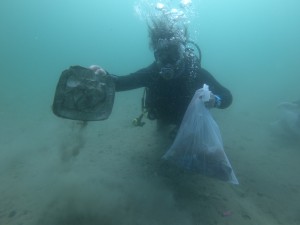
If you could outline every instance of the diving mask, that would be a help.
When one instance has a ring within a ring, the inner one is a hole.
[[[157,47],[154,52],[154,55],[157,63],[160,68],[160,75],[165,79],[170,79],[180,76],[184,69],[184,55],[185,49],[184,45],[180,42],[172,40],[162,39],[161,38],[158,42]]]

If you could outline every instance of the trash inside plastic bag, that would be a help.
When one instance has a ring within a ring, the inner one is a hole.
[[[204,85],[204,88],[197,90],[186,111],[176,137],[172,145],[165,154],[163,158],[190,172],[200,173],[206,176],[212,177],[235,184],[239,184],[230,163],[224,151],[223,144],[219,128],[212,116],[209,110],[205,107],[204,102],[209,100],[210,92],[207,85]]]

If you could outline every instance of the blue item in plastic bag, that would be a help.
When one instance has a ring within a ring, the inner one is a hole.
[[[234,173],[230,163],[224,151],[223,144],[219,128],[212,116],[210,112],[205,106],[204,102],[208,101],[210,93],[206,84],[202,89],[197,90],[186,111],[176,137],[172,145],[165,154],[163,158],[190,172],[200,173],[206,176],[212,177],[238,185],[238,181]]]

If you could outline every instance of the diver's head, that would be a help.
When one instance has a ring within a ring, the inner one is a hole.
[[[168,18],[163,17],[161,18],[152,20],[152,26],[149,25],[150,46],[153,49],[156,62],[160,70],[160,74],[163,78],[167,79],[171,79],[179,76],[183,73],[185,65],[184,61],[185,57],[185,49],[187,38],[187,31],[186,27],[176,23]]]
[[[163,78],[168,80],[179,76],[183,73],[184,67],[184,59],[185,45],[177,40],[173,39],[159,39],[155,49],[154,50],[154,54],[156,62],[160,70],[160,74]]]

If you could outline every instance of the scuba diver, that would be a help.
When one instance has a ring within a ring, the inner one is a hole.
[[[199,50],[199,54],[196,54],[194,49],[188,46],[196,44],[188,40],[187,27],[177,26],[166,17],[157,19],[153,19],[151,25],[148,24],[148,29],[150,40],[150,46],[154,53],[154,62],[149,66],[128,75],[120,76],[114,75],[107,72],[99,66],[94,65],[90,67],[95,73],[111,76],[114,82],[116,91],[125,91],[138,88],[145,87],[145,96],[143,98],[143,111],[147,113],[147,117],[151,120],[156,119],[164,124],[173,124],[179,126],[186,110],[196,90],[200,88],[205,84],[209,86],[211,93],[210,99],[205,105],[210,108],[214,107],[222,109],[228,107],[232,102],[232,96],[230,91],[219,83],[208,71],[201,67],[201,53],[197,44],[195,48]],[[141,126],[145,123],[140,123],[143,114],[135,122]]]
[[[130,74],[121,76],[111,74],[99,66],[95,65],[86,68],[78,66],[73,66],[63,72],[57,86],[53,107],[53,112],[58,116],[65,118],[84,121],[106,120],[109,116],[113,105],[115,92],[125,91],[144,87],[145,91],[142,100],[142,114],[134,120],[135,126],[143,126],[142,118],[146,115],[151,120],[157,120],[158,129],[167,133],[171,139],[177,138],[177,131],[180,132],[180,126],[191,101],[197,90],[208,91],[204,101],[198,101],[206,105],[201,109],[212,108],[224,109],[231,105],[232,101],[231,92],[217,81],[208,71],[201,67],[201,51],[195,43],[189,40],[186,26],[169,18],[167,12],[161,17],[152,19],[152,23],[148,24],[148,29],[150,40],[150,45],[154,53],[154,61],[148,66]],[[217,134],[218,129],[215,125],[211,127],[206,127],[205,131],[209,130],[208,135],[213,134],[204,146],[198,146],[193,137],[198,137],[193,127],[188,127],[189,138],[180,143],[180,150],[176,159],[185,169],[189,169],[233,183],[238,183],[223,149],[222,142]],[[191,116],[192,123],[196,123],[195,116]],[[206,144],[213,144],[213,148],[208,148]],[[191,144],[185,143],[192,138]],[[185,157],[178,157],[182,152]]]
[[[201,67],[201,52],[199,47],[193,42],[188,39],[188,34],[186,25],[170,18],[169,14],[162,14],[164,16],[152,18],[151,23],[148,23],[148,29],[150,40],[150,46],[154,53],[155,60],[147,67],[127,75],[119,76],[109,73],[99,66],[95,65],[86,68],[79,66],[73,66],[63,72],[58,83],[53,105],[53,112],[58,116],[65,118],[86,121],[90,121],[103,120],[108,118],[111,112],[114,100],[115,91],[125,91],[138,88],[145,87],[145,91],[142,101],[142,114],[134,121],[136,126],[143,126],[142,118],[145,114],[151,120],[157,119],[159,125],[173,125],[179,127],[188,106],[195,93],[195,91],[203,87],[204,84],[208,85],[211,92],[209,101],[205,103],[208,108],[218,108],[223,109],[228,107],[232,102],[232,96],[230,91],[219,83],[208,71]]]

